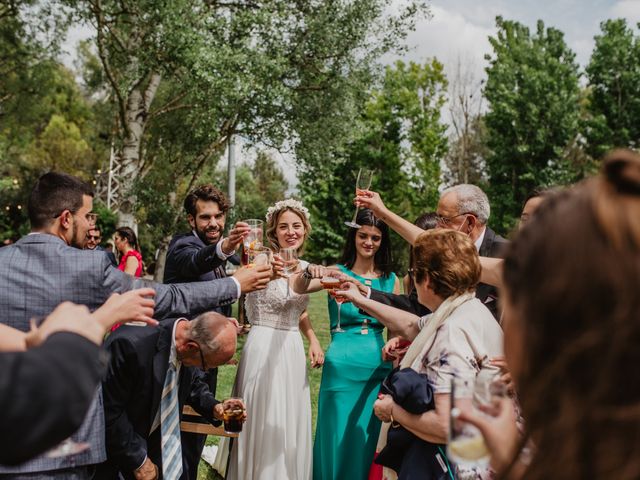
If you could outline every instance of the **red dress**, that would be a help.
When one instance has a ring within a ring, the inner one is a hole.
[[[129,257],[134,256],[138,261],[138,266],[135,272],[134,277],[141,277],[142,273],[143,263],[141,254],[137,251],[132,249],[127,252],[126,254],[121,257],[120,262],[118,269],[122,271],[125,271],[126,262]]]
[[[120,262],[118,269],[122,271],[125,271],[126,262],[129,257],[134,256],[138,261],[138,266],[135,272],[135,277],[141,277],[142,273],[143,265],[141,253],[137,251],[132,249],[127,252],[126,254],[121,257]],[[117,322],[111,329],[112,332],[116,330],[121,324]]]

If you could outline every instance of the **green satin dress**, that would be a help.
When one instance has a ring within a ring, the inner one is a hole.
[[[319,395],[317,423],[313,457],[313,480],[366,480],[374,455],[381,423],[373,413],[373,407],[382,381],[391,370],[391,364],[381,360],[381,350],[385,343],[383,332],[384,326],[375,319],[361,314],[352,303],[344,303],[341,308],[341,323],[344,333],[331,333],[332,339],[325,358]],[[394,273],[385,278],[366,279],[355,274],[340,264],[341,271],[378,290],[392,293],[396,278]],[[331,330],[337,326],[337,303],[329,296],[329,307]]]

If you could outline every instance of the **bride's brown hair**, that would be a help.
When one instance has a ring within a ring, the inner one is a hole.
[[[522,339],[521,365],[516,381],[528,433],[535,445],[535,454],[525,474],[524,479],[579,479],[583,478],[628,480],[640,478],[640,382],[637,377],[640,363],[640,155],[628,150],[617,150],[605,157],[601,174],[574,187],[552,195],[538,208],[534,219],[522,229],[508,249],[503,269],[507,298],[515,313],[513,320]]]

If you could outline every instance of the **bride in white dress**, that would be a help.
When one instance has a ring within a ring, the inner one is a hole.
[[[310,340],[309,355],[312,366],[320,366],[324,361],[324,355],[305,311],[308,303],[308,295],[298,295],[290,289],[285,278],[278,278],[271,281],[265,290],[247,294],[245,306],[252,326],[243,349],[232,395],[242,397],[247,407],[247,420],[240,435],[233,443],[227,479],[236,480],[262,479],[267,480],[310,480],[312,475],[312,436],[310,395],[305,354],[300,331]],[[297,200],[288,199],[277,203],[267,212],[266,234],[275,253],[281,248],[301,248],[310,231],[308,210]],[[307,262],[300,261],[299,268],[306,268]]]

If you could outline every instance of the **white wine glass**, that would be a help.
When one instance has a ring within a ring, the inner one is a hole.
[[[356,196],[361,195],[366,191],[370,189],[373,177],[373,170],[365,169],[359,169],[356,181]],[[357,206],[352,219],[353,220],[345,222],[345,225],[349,226],[349,227],[358,229],[362,227],[356,221],[359,208]]]
[[[287,298],[290,294],[290,290],[289,279],[296,269],[298,264],[298,254],[296,248],[283,248],[279,250],[279,255],[283,262],[283,269],[282,273],[285,278],[286,276],[287,284]]]
[[[482,411],[487,411],[499,398],[506,396],[506,386],[499,378],[499,373],[490,368],[480,370],[477,376],[462,376],[456,377],[452,380],[451,395],[450,433],[447,449],[447,456],[455,463],[463,467],[471,468],[476,467],[483,468],[489,465],[490,454],[480,430],[471,424],[462,421],[458,418],[461,412],[470,412],[474,414],[491,417]]]

